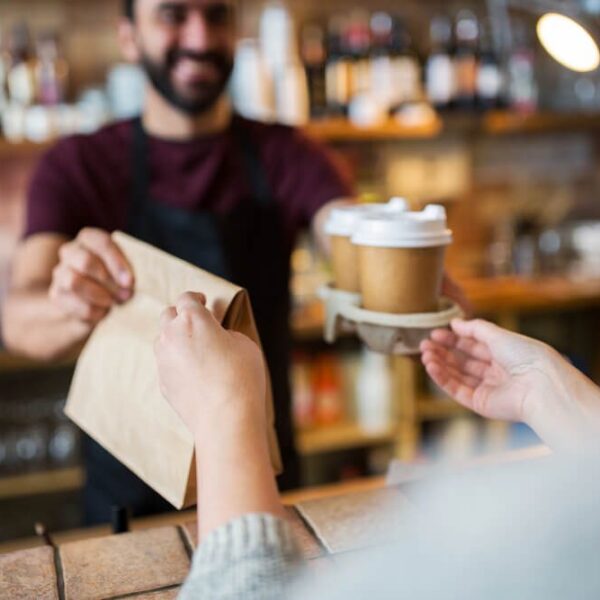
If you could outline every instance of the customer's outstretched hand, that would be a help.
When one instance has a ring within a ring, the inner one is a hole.
[[[564,360],[554,349],[538,341],[502,329],[488,322],[480,320],[471,321],[455,320],[449,330],[435,330],[430,339],[422,342],[422,360],[429,375],[447,393],[461,404],[487,418],[524,422],[531,426],[546,443],[557,448],[574,449],[600,441],[600,391],[590,380]]]

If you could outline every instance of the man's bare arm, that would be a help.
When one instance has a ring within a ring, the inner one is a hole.
[[[61,358],[73,351],[87,336],[91,330],[90,326],[82,321],[71,319],[56,305],[50,300],[49,291],[52,280],[52,273],[59,261],[59,249],[68,240],[62,236],[51,234],[41,234],[24,241],[18,249],[13,264],[10,289],[3,307],[2,318],[3,341],[10,351],[38,360],[51,360]]]
[[[2,311],[2,326],[4,342],[10,351],[43,361],[59,359],[75,353],[85,341],[95,326],[107,313],[114,303],[125,301],[132,295],[133,275],[124,257],[106,232],[87,228],[73,241],[56,234],[40,234],[27,239],[19,248],[14,262],[10,290]]]

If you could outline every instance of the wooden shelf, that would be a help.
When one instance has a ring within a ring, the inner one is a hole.
[[[78,467],[64,469],[53,470],[10,477],[0,478],[0,500],[36,495],[80,490],[83,485],[85,477],[84,470]]]
[[[302,128],[308,135],[324,142],[357,142],[401,140],[436,139],[447,133],[460,133],[472,135],[502,135],[547,133],[565,131],[587,131],[600,129],[600,113],[535,113],[527,116],[508,111],[492,111],[482,115],[472,114],[457,115],[447,114],[418,125],[404,125],[392,120],[380,125],[371,127],[359,127],[342,118],[327,118],[314,121]],[[0,139],[0,159],[34,159],[52,146],[52,142],[38,144],[30,142],[14,143]]]
[[[524,115],[507,111],[494,111],[482,116],[481,128],[486,134],[499,135],[537,133],[596,129],[600,128],[600,114],[596,113],[536,113],[529,115]]]
[[[472,414],[465,408],[450,399],[425,398],[417,401],[417,419],[421,421],[429,421],[442,420],[458,416]]]
[[[443,123],[439,117],[423,124],[413,125],[404,125],[392,120],[384,124],[372,127],[359,127],[342,118],[313,121],[303,129],[309,135],[324,141],[339,142],[390,140],[395,139],[427,139],[439,136],[443,129]]]
[[[382,431],[374,432],[365,431],[358,423],[345,422],[340,424],[296,432],[296,439],[299,453],[304,456],[314,455],[348,449],[381,445],[394,443],[397,439],[399,434],[397,425],[391,426]],[[469,411],[452,400],[427,397],[417,401],[417,420],[422,422],[448,419],[463,415],[470,414]]]
[[[27,142],[11,142],[4,139],[0,138],[0,160],[17,159],[35,159],[52,146],[52,142],[37,144],[39,143]]]
[[[378,432],[368,432],[355,423],[342,423],[335,425],[298,432],[296,438],[299,453],[304,456],[313,455],[341,450],[392,443],[397,435],[397,430],[394,426]]]

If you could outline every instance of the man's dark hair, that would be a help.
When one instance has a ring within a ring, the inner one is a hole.
[[[134,16],[134,6],[135,0],[124,0],[124,15],[128,18],[132,20],[133,20]]]

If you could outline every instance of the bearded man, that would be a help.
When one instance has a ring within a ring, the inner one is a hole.
[[[124,58],[141,65],[148,78],[141,117],[112,124],[94,134],[64,138],[43,157],[32,179],[28,196],[26,229],[14,263],[11,289],[3,310],[3,341],[10,350],[38,359],[53,360],[76,353],[114,304],[128,302],[135,290],[134,276],[123,254],[110,238],[111,231],[121,230],[248,289],[272,380],[276,413],[276,425],[285,471],[279,485],[286,490],[299,482],[291,415],[288,376],[290,349],[289,312],[289,258],[299,230],[311,225],[322,240],[325,216],[335,203],[348,200],[353,193],[325,150],[293,128],[249,121],[233,113],[226,91],[233,65],[236,39],[236,0],[126,0],[118,35]],[[87,472],[84,501],[87,524],[108,522],[112,507],[127,507],[136,516],[168,510],[169,506],[125,467],[93,441],[84,436],[84,455]]]

